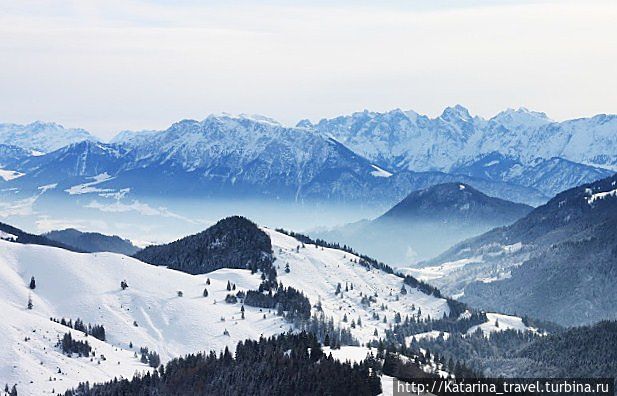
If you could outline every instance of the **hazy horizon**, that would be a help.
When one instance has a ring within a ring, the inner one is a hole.
[[[459,1],[362,2],[336,1],[255,2],[185,1],[169,4],[161,1],[55,2],[21,2],[0,4],[0,34],[2,122],[27,123],[37,120],[57,122],[67,127],[81,127],[106,140],[122,130],[164,129],[180,119],[203,119],[210,113],[264,114],[291,126],[301,119],[315,120],[366,110],[385,111],[397,108],[410,109],[435,118],[445,107],[460,104],[486,119],[506,108],[524,107],[543,112],[557,121],[615,112],[617,81],[612,77],[617,58],[616,32],[617,4],[609,1]]]

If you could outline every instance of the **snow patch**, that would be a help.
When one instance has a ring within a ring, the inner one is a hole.
[[[446,332],[436,331],[438,330],[433,330],[431,331],[415,334],[411,336],[406,337],[406,343],[409,345],[411,342],[414,337],[417,341],[424,340],[431,340],[436,339],[441,336],[446,340],[450,337],[450,333]]]
[[[0,178],[4,179],[5,181],[9,181],[20,177],[26,174],[19,172],[11,170],[0,169]]]
[[[366,347],[352,346],[341,346],[340,349],[332,349],[329,347],[323,347],[322,350],[326,356],[332,354],[333,358],[342,362],[346,362],[347,361],[353,364],[360,363],[366,359],[367,355],[371,353],[376,356],[377,350]]]
[[[0,239],[10,241],[15,241],[19,238],[18,237],[12,234],[0,230]]]
[[[113,179],[113,178],[105,172],[98,175],[90,178],[92,182],[85,183],[78,185],[73,186],[65,190],[70,195],[78,195],[92,193],[112,193],[115,191],[112,189],[102,189],[95,187],[97,185],[103,182]]]
[[[389,172],[375,165],[371,165],[375,170],[371,172],[371,176],[372,175],[376,177],[382,177],[387,178],[392,176],[392,173]]]
[[[589,205],[593,204],[596,201],[601,199],[605,199],[607,197],[615,197],[617,194],[617,189],[611,190],[610,191],[594,193],[592,194],[590,189],[586,189],[586,193],[591,194],[590,197],[586,197],[586,200]]]
[[[534,328],[526,326],[523,322],[522,318],[513,316],[495,313],[487,313],[487,322],[471,327],[467,332],[467,334],[474,334],[479,328],[485,335],[489,335],[492,333],[511,329],[521,331],[537,331]]]

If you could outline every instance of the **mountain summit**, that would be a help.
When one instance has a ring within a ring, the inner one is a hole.
[[[488,196],[468,185],[463,183],[444,183],[411,193],[404,199],[376,220],[378,222],[394,222],[428,221],[469,225],[481,224],[498,226],[512,222],[526,215],[532,209],[529,205],[520,204]]]
[[[369,253],[389,263],[404,266],[419,260],[426,259],[435,255],[457,242],[486,231],[494,227],[510,224],[530,212],[532,207],[488,196],[465,183],[444,183],[413,192],[381,216],[373,220],[354,223],[325,232],[319,233],[320,237],[355,246],[360,246]]]

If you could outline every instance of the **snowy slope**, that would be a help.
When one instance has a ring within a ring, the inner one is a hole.
[[[0,322],[0,335],[4,341],[0,349],[0,383],[18,384],[18,389],[26,394],[43,394],[52,390],[59,391],[76,385],[79,380],[100,381],[118,376],[131,376],[134,372],[149,369],[133,354],[143,345],[159,353],[163,361],[188,353],[234,346],[240,340],[270,335],[289,330],[291,325],[267,310],[246,306],[245,319],[241,319],[240,304],[226,304],[224,300],[228,281],[236,285],[236,291],[258,288],[261,281],[259,274],[252,275],[248,270],[222,269],[203,275],[192,275],[143,263],[135,259],[112,253],[76,253],[46,246],[16,244],[0,239],[0,313],[10,319]],[[298,240],[265,228],[272,241],[280,282],[304,291],[313,305],[320,301],[326,317],[334,317],[335,324],[348,328],[361,317],[362,325],[350,330],[360,342],[372,341],[375,328],[381,336],[398,311],[403,315],[422,309],[422,317],[439,317],[449,312],[446,300],[429,296],[407,286],[407,295],[399,295],[403,279],[374,269],[369,271],[352,261],[358,258],[342,251],[308,245],[297,252]],[[105,344],[89,336],[88,341],[108,359],[98,364],[98,359],[64,357],[54,345],[64,332],[79,333],[50,321],[50,317],[82,320],[86,323],[104,325],[107,337]],[[360,292],[377,296],[377,302],[368,307],[361,305]],[[388,323],[371,319],[374,310],[387,318]],[[31,275],[36,278],[36,289],[31,291],[28,287]],[[342,296],[335,296],[334,292],[339,281],[343,288]],[[30,295],[34,306],[32,310],[25,308]],[[123,279],[130,285],[125,291],[119,287]],[[353,283],[353,290],[345,292],[345,282]],[[289,264],[290,272],[285,274],[284,265]],[[208,297],[203,297],[204,287],[209,291]],[[383,312],[379,307],[382,302],[387,308]],[[349,322],[342,322],[346,313]],[[57,372],[59,366],[63,374]],[[209,277],[211,284],[206,286]]]
[[[131,378],[136,371],[141,372],[151,369],[134,356],[134,351],[120,349],[91,337],[86,338],[82,333],[53,322],[43,316],[35,310],[29,311],[22,307],[0,301],[0,310],[4,319],[0,327],[0,360],[0,380],[4,384],[16,384],[19,394],[32,395],[54,394],[75,386],[81,381],[87,380],[96,382],[105,381],[115,377]],[[74,339],[85,340],[91,345],[96,356],[89,358],[69,357],[61,354],[55,344],[69,330]]]
[[[242,270],[223,270],[210,274],[211,282],[207,299],[202,296],[207,276],[194,276],[160,267],[152,266],[124,256],[110,253],[80,254],[59,249],[33,245],[23,245],[0,241],[0,307],[3,316],[16,319],[0,323],[0,333],[4,340],[1,355],[0,383],[18,383],[18,387],[27,394],[37,394],[40,389],[49,389],[47,381],[60,364],[63,372],[75,372],[60,383],[54,384],[56,391],[76,384],[77,380],[101,380],[118,375],[132,375],[136,368],[148,368],[134,359],[132,351],[112,357],[121,364],[112,370],[100,370],[98,366],[76,373],[84,363],[84,359],[65,359],[53,346],[58,335],[63,331],[62,326],[50,321],[50,317],[80,318],[87,323],[104,325],[108,343],[116,347],[127,349],[132,341],[135,350],[144,345],[160,354],[163,360],[193,352],[234,346],[238,341],[284,331],[290,327],[270,313],[265,320],[257,308],[246,307],[246,320],[240,320],[240,305],[224,304],[227,280],[237,285],[237,290],[256,288],[260,281],[259,277]],[[34,330],[48,337],[23,345],[22,341]],[[31,276],[35,276],[37,287],[32,291],[26,288]],[[41,370],[33,370],[32,359],[44,361]],[[25,308],[30,293],[35,308],[30,311]],[[119,282],[125,278],[130,287],[122,292]],[[108,358],[111,353],[102,344],[101,350]],[[183,291],[183,297],[178,297],[177,291]],[[88,341],[97,344],[94,339],[90,336]],[[226,328],[230,336],[222,335]]]
[[[336,249],[322,248],[307,244],[296,253],[297,247],[303,245],[294,238],[268,229],[264,229],[270,236],[276,261],[279,281],[286,285],[302,290],[313,304],[320,302],[327,316],[333,317],[340,327],[349,328],[352,320],[356,322],[361,319],[362,325],[350,330],[362,344],[375,338],[373,334],[376,328],[379,335],[383,335],[384,330],[392,324],[395,315],[398,311],[402,316],[416,314],[421,310],[422,318],[441,318],[444,313],[449,314],[449,309],[446,300],[427,295],[406,285],[407,295],[401,295],[400,291],[403,284],[403,278],[375,269],[368,270],[364,267],[351,261],[357,261],[358,257]],[[376,296],[377,301],[369,306],[361,305],[362,295]],[[342,286],[342,296],[334,294],[339,282]],[[381,320],[372,319],[373,312],[379,313]],[[290,272],[284,273],[285,264],[289,264]],[[345,292],[346,283],[354,288]],[[386,308],[383,312],[380,308],[382,303]],[[342,322],[346,314],[348,322]],[[383,323],[384,314],[388,323]]]

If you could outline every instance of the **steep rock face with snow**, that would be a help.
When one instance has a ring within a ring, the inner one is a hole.
[[[426,267],[411,273],[437,285],[446,285],[451,294],[461,293],[462,300],[481,307],[509,312],[523,313],[567,325],[586,324],[609,318],[617,318],[617,313],[613,301],[612,285],[617,281],[615,254],[617,246],[614,230],[617,225],[617,175],[572,189],[559,194],[546,204],[535,209],[530,214],[508,227],[497,228],[487,233],[458,244],[437,258],[426,263]]]
[[[447,170],[449,165],[456,160],[466,145],[467,141],[483,121],[470,116],[469,112],[461,106],[446,108],[440,117],[432,119],[411,111],[394,110],[386,113],[378,113],[366,111],[319,122],[314,126],[318,131],[332,136],[355,151],[388,169],[405,169],[418,171]]]
[[[53,151],[73,143],[77,143],[83,141],[89,141],[94,142],[99,140],[83,129],[66,128],[58,124],[37,121],[27,125],[13,124],[0,124],[0,144],[15,145],[31,152],[46,153]]]
[[[31,185],[57,183],[66,188],[67,178],[82,176],[81,182],[89,182],[85,178],[105,174],[110,177],[101,186],[122,189],[130,189],[132,193],[144,195],[211,196],[266,197],[300,201],[305,198],[315,197],[335,200],[361,196],[363,187],[374,182],[376,169],[365,159],[355,154],[336,141],[325,138],[309,130],[286,128],[269,119],[244,116],[234,117],[224,115],[209,117],[202,122],[188,120],[182,121],[161,132],[143,132],[135,134],[126,133],[114,140],[115,144],[106,144],[85,142],[69,146],[44,156],[30,159],[19,168],[27,175],[18,184],[23,186],[31,180]],[[147,140],[142,138],[142,133],[148,134]],[[71,183],[79,184],[74,178]]]
[[[40,185],[46,183],[57,182],[66,179],[98,175],[104,173],[112,175],[117,173],[131,161],[131,153],[123,147],[89,141],[82,141],[67,146],[46,155],[31,157],[22,163],[19,169],[26,174],[20,182],[25,183],[30,181],[34,184]]]
[[[470,176],[455,176],[440,172],[419,172],[405,171],[393,174],[351,151],[341,143],[309,128],[287,128],[265,117],[220,115],[209,117],[202,121],[185,120],[172,125],[167,131],[123,133],[110,144],[87,142],[73,144],[43,156],[29,158],[21,162],[17,169],[22,175],[9,186],[23,191],[36,190],[39,186],[57,184],[54,193],[66,191],[74,194],[77,186],[96,183],[97,189],[90,192],[114,192],[123,191],[135,197],[185,197],[215,198],[220,197],[272,199],[296,202],[323,202],[360,203],[387,208],[413,190],[441,182],[461,180],[489,194],[535,204],[542,202],[546,198],[536,189]]]
[[[16,146],[0,144],[0,184],[3,182],[12,180],[23,176],[23,173],[16,170],[24,160],[25,160],[32,155],[28,151]]]
[[[488,120],[471,116],[465,108],[458,106],[446,109],[439,117],[432,119],[414,112],[397,110],[385,113],[364,112],[321,121],[314,127],[323,133],[330,134],[353,150],[383,166],[393,169],[434,170],[449,171],[458,163],[468,161],[479,155],[497,152],[520,161],[526,165],[537,158],[546,159],[558,157],[579,163],[614,169],[617,149],[617,115],[603,115],[561,122],[552,121],[545,114],[521,108],[517,110],[509,109]]]
[[[13,168],[22,161],[29,157],[31,155],[29,151],[17,146],[4,144],[0,144],[0,168]]]
[[[533,209],[529,206],[487,196],[469,185],[460,182],[439,184],[413,192],[381,216],[371,221],[362,221],[317,234],[322,238],[360,247],[369,254],[394,265],[404,266],[432,257],[458,242],[470,237],[487,231],[494,227],[510,224],[526,215]]]
[[[290,129],[267,117],[243,115],[212,115],[201,121],[183,120],[162,131],[122,132],[106,145],[77,132],[66,146],[42,156],[15,159],[16,152],[3,157],[0,183],[31,195],[41,186],[57,184],[56,192],[65,191],[73,186],[92,182],[91,178],[107,174],[105,181],[97,179],[101,189],[130,193],[134,198],[159,197],[170,200],[179,197],[261,199],[301,202],[357,203],[384,208],[393,205],[412,191],[440,183],[461,181],[489,195],[533,205],[541,204],[558,191],[606,176],[617,149],[612,137],[616,122],[614,116],[602,116],[559,123],[553,122],[543,114],[522,109],[505,111],[489,120],[471,116],[463,106],[454,106],[433,119],[410,111],[395,110],[387,113],[363,112],[322,121],[314,125],[306,120]],[[33,133],[30,146],[36,146],[39,134]]]
[[[591,182],[610,176],[614,173],[607,169],[586,165],[559,158],[542,159],[538,158],[525,164],[513,157],[509,157],[497,152],[492,152],[477,157],[464,163],[458,164],[451,169],[452,173],[459,174],[497,181],[503,181],[518,185],[529,186],[548,196],[553,196],[572,187]]]

